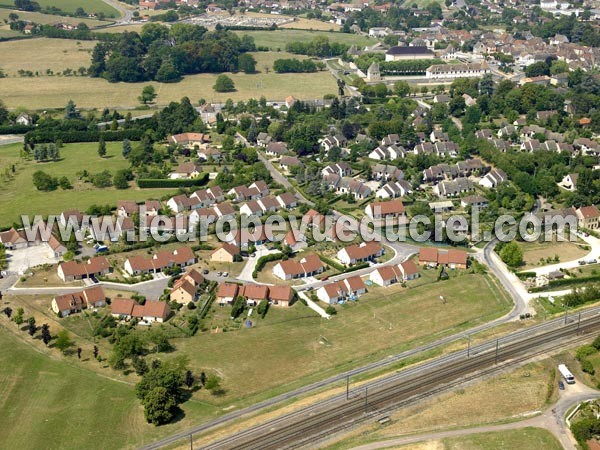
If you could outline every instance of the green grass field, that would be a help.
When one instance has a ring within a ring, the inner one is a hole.
[[[213,370],[222,375],[227,393],[223,400],[230,400],[274,389],[278,392],[285,388],[308,382],[349,368],[367,360],[379,359],[446,333],[491,320],[508,311],[509,303],[486,276],[454,273],[450,280],[411,288],[374,288],[357,303],[338,307],[338,316],[329,321],[317,317],[299,302],[287,311],[271,308],[265,320],[254,318],[255,326],[250,329],[243,328],[233,331],[229,321],[229,331],[223,332],[230,308],[215,306],[206,325],[209,329],[217,327],[221,332],[202,333],[190,339],[175,339],[174,343],[180,352],[189,356],[193,368],[203,368]],[[449,302],[445,305],[440,304],[439,295],[444,295]]]
[[[231,74],[237,90],[230,93],[218,93],[212,90],[217,74],[200,74],[187,76],[179,83],[110,83],[103,79],[84,77],[41,76],[23,79],[14,75],[20,68],[44,74],[48,67],[56,72],[69,68],[76,70],[82,66],[87,67],[91,61],[89,52],[95,43],[53,39],[31,39],[21,41],[0,43],[0,54],[5,56],[0,65],[10,76],[0,82],[0,97],[9,108],[24,107],[30,109],[39,109],[63,107],[72,98],[80,108],[129,108],[139,105],[138,97],[145,84],[153,84],[158,94],[157,103],[163,105],[179,100],[184,96],[189,96],[194,103],[202,97],[211,102],[219,102],[231,98],[235,101],[264,96],[269,100],[283,101],[289,94],[301,99],[321,99],[325,94],[336,93],[337,89],[334,79],[327,71],[302,74],[277,74],[272,71],[273,59],[291,56],[286,53],[261,52],[254,54],[257,61],[257,69],[260,73],[248,75],[243,73]]]
[[[108,142],[107,147],[107,155],[104,159],[97,156],[97,143],[66,144],[61,150],[61,161],[41,163],[23,160],[18,156],[23,145],[19,144],[0,146],[0,169],[4,175],[5,168],[16,164],[16,174],[13,179],[0,182],[0,226],[9,226],[20,218],[21,214],[37,215],[58,214],[64,210],[76,208],[84,210],[93,204],[107,204],[116,205],[117,200],[123,199],[141,200],[160,197],[173,193],[168,189],[140,189],[131,186],[128,190],[117,190],[113,188],[98,189],[89,184],[76,180],[76,173],[85,169],[92,173],[108,170],[113,173],[117,170],[129,167],[129,163],[121,155],[121,142]],[[67,176],[75,189],[65,191],[59,188],[51,192],[41,192],[36,190],[32,183],[32,174],[38,169],[57,177]]]
[[[74,13],[81,6],[87,14],[92,14],[103,13],[107,16],[119,17],[119,12],[114,8],[101,0],[36,0],[42,8],[51,7],[56,7],[67,13]],[[9,0],[0,0],[0,5],[14,7],[14,3]]]
[[[257,46],[265,46],[274,51],[284,51],[287,43],[298,41],[310,41],[317,36],[327,36],[330,42],[335,42],[344,43],[350,45],[354,44],[360,46],[373,45],[378,42],[376,39],[353,34],[335,32],[315,31],[289,29],[291,30],[257,31],[235,31],[240,35],[246,34],[253,37]]]
[[[0,8],[0,20],[7,19],[10,13],[15,13],[20,17],[18,19],[30,21],[41,24],[66,23],[76,25],[80,23],[86,23],[90,28],[109,23],[108,22],[85,18],[63,16],[47,14],[36,12],[30,12]]]
[[[94,448],[101,449],[133,449],[167,435],[187,428],[214,415],[214,409],[207,405],[192,401],[182,405],[184,415],[178,422],[158,428],[145,423],[141,406],[135,397],[133,385],[112,380],[80,367],[75,357],[61,361],[36,349],[26,341],[22,341],[4,327],[15,325],[5,323],[0,328],[0,378],[3,387],[0,393],[0,448],[13,450]],[[26,333],[18,331],[25,340]]]
[[[446,450],[496,450],[500,449],[521,450],[528,450],[534,448],[538,448],[546,450],[561,450],[562,447],[558,441],[549,431],[539,428],[528,427],[526,428],[497,432],[483,433],[453,438],[449,438],[442,441]]]
[[[46,69],[50,69],[57,73],[67,68],[76,70],[80,67],[86,67],[90,65],[91,52],[96,43],[92,41],[81,41],[45,38],[36,38],[34,39],[26,39],[0,43],[0,52],[3,56],[0,66],[9,77],[17,77],[18,70],[28,70],[45,75]],[[58,77],[41,76],[32,79],[42,84],[51,85]],[[37,96],[43,95],[43,87],[30,94]],[[11,83],[11,78],[4,78],[0,84],[0,90],[4,89],[2,85],[6,82]],[[17,78],[16,82],[26,82],[24,78]]]

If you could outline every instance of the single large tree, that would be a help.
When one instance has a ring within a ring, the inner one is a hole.
[[[104,157],[106,154],[106,145],[105,141],[103,137],[100,137],[98,144],[98,154],[100,157]]]
[[[140,102],[144,105],[147,105],[148,103],[152,103],[157,96],[155,89],[152,85],[148,85],[143,88],[141,95],[138,98]]]
[[[217,92],[231,92],[235,91],[235,87],[234,83],[232,79],[226,75],[221,74],[217,78],[215,84],[212,88]]]

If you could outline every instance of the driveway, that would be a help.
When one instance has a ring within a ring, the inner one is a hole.
[[[15,250],[7,250],[8,268],[8,272],[23,274],[27,269],[44,264],[56,264],[62,260],[51,255],[53,254],[48,244],[43,242],[42,244],[33,246],[27,248]]]
[[[238,280],[247,281],[252,283],[256,282],[252,276],[259,258],[271,254],[280,253],[279,250],[270,250],[265,247],[257,247],[254,257],[249,256],[245,265],[238,276]]]

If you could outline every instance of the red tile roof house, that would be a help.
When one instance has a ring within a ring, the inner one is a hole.
[[[204,278],[202,274],[195,269],[191,269],[185,273],[182,277],[175,282],[170,293],[170,300],[173,301],[186,304],[197,299],[198,287],[204,283]]]
[[[4,232],[0,232],[0,242],[9,250],[13,250],[18,249],[27,248],[29,244],[23,231],[17,231],[14,227],[9,230]]]
[[[324,266],[316,253],[303,258],[298,261],[290,259],[281,262],[274,266],[273,270],[273,274],[277,277],[283,280],[287,280],[308,277],[316,275],[324,271]]]
[[[385,266],[379,268],[371,273],[369,277],[372,282],[377,285],[385,287],[399,282],[402,278],[402,274],[400,270],[397,266]]]
[[[380,202],[375,202],[371,203],[365,208],[365,212],[370,218],[375,219],[397,218],[405,215],[405,208],[402,200],[392,200],[388,201]]]
[[[147,323],[157,322],[161,323],[167,320],[171,312],[170,306],[167,302],[157,301],[146,301],[145,305],[140,305],[132,299],[115,298],[111,304],[111,313],[113,317],[128,320],[132,318],[140,319]]]
[[[61,317],[66,317],[74,313],[79,312],[83,309],[88,307],[93,308],[98,308],[104,306],[106,303],[106,296],[101,286],[96,286],[80,291],[66,294],[54,297],[51,303],[52,310]]]
[[[169,177],[172,179],[185,179],[194,178],[198,176],[202,172],[202,168],[193,162],[185,162],[180,164],[177,168],[170,173]]]
[[[418,278],[420,276],[417,264],[415,263],[413,259],[409,259],[399,264],[398,266],[401,271],[403,276],[403,280],[406,281]]]
[[[378,243],[374,241],[365,243],[364,242],[346,247],[337,252],[337,259],[343,264],[355,264],[359,262],[372,261],[383,255],[384,251],[383,247]]]
[[[594,204],[590,206],[582,206],[576,210],[576,214],[578,222],[578,227],[588,229],[598,229],[600,225],[600,212]]]
[[[246,298],[246,303],[250,306],[255,306],[259,304],[262,300],[267,300],[269,293],[269,287],[265,285],[250,284],[243,286],[237,296],[242,296]]]
[[[234,300],[237,298],[240,287],[239,285],[231,283],[223,283],[219,285],[216,296],[217,300],[220,305],[229,304],[233,304]]]
[[[48,241],[48,244],[50,248],[52,256],[57,257],[62,257],[67,251],[67,250],[66,246],[61,243],[54,235],[51,235]]]
[[[289,307],[294,297],[293,292],[291,286],[278,286],[269,286],[269,294],[268,298],[271,305],[282,307]]]
[[[358,276],[353,276],[346,279],[327,284],[317,290],[317,297],[321,300],[327,303],[332,304],[338,303],[338,302],[352,297],[354,298],[358,297],[366,292],[366,287],[362,279]]]
[[[144,273],[158,273],[162,272],[166,269],[176,266],[183,268],[196,263],[197,259],[190,247],[181,246],[171,251],[162,251],[155,254],[150,258],[139,256],[133,256],[128,258],[124,264],[124,268],[127,273],[134,276]]]
[[[119,200],[117,203],[117,216],[129,217],[139,212],[139,205],[135,201],[127,200]]]
[[[103,255],[98,257],[93,257],[86,261],[82,262],[74,261],[64,262],[59,265],[57,271],[59,278],[65,282],[68,282],[76,280],[102,276],[112,272],[112,268],[108,260]]]
[[[190,132],[186,133],[182,133],[170,136],[169,135],[168,142],[174,144],[181,145],[187,148],[191,149],[197,146],[210,142],[210,135],[201,133],[193,133]]]
[[[444,265],[453,269],[467,269],[468,257],[467,251],[455,249],[441,250],[434,248],[421,248],[419,256],[419,265],[428,265],[432,267],[435,267],[439,265]]]

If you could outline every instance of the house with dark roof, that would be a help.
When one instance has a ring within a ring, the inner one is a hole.
[[[385,58],[385,62],[392,61],[412,60],[419,59],[434,59],[434,53],[425,46],[394,46],[386,51]]]

